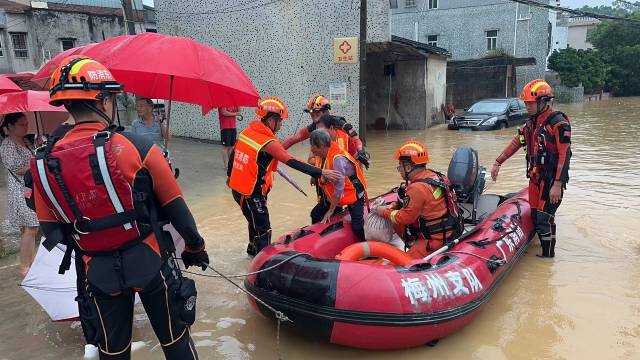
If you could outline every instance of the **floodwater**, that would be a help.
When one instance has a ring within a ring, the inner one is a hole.
[[[198,277],[198,319],[191,331],[201,359],[277,359],[324,359],[328,358],[409,359],[640,359],[640,239],[636,234],[640,208],[640,124],[636,116],[640,111],[640,98],[615,99],[560,107],[573,118],[573,154],[570,182],[557,216],[558,240],[555,260],[534,257],[540,246],[534,244],[471,324],[434,346],[397,351],[372,352],[332,345],[301,336],[293,329],[283,328],[277,347],[275,323],[254,313],[244,295],[224,280]],[[246,256],[246,223],[225,185],[220,163],[219,146],[177,139],[172,145],[174,159],[181,172],[180,182],[208,247],[212,265],[225,274],[244,273],[249,262]],[[72,323],[52,323],[36,303],[19,287],[15,256],[0,260],[0,359],[58,359],[81,358],[83,345],[79,327]],[[401,141],[412,138],[424,141],[431,150],[432,167],[444,171],[456,146],[469,145],[478,149],[482,165],[489,167],[514,133],[514,129],[492,132],[456,132],[439,126],[422,132],[369,133],[368,148],[372,155],[373,166],[367,174],[371,194],[380,193],[399,183],[393,152]],[[306,198],[282,181],[278,181],[268,202],[274,234],[281,234],[308,223],[308,212],[314,204],[313,197]],[[162,354],[141,306],[136,308],[134,339],[140,349],[133,353],[133,359],[162,359]],[[525,186],[523,153],[519,153],[502,167],[499,182],[491,185],[488,192],[505,193],[518,190]],[[297,156],[303,157],[309,145],[301,144],[292,149]],[[304,175],[292,173],[313,194]]]

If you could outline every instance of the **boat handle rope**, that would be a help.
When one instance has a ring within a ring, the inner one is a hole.
[[[498,259],[491,259],[484,257],[480,255],[465,251],[457,250],[451,250],[453,251],[448,251],[445,253],[457,253],[469,255],[486,261],[496,263],[496,264],[501,266],[507,263],[507,262],[504,258]]]
[[[223,278],[237,288],[261,304],[266,308],[273,313],[277,321],[276,336],[276,351],[279,359],[282,359],[280,348],[280,332],[281,322],[289,322],[293,323],[294,322],[282,312],[274,308],[236,283],[230,278],[237,278],[250,276],[269,271],[282,265],[288,262],[294,258],[303,255],[307,255],[304,253],[297,253],[272,266],[253,272],[243,274],[229,275],[223,274],[213,267],[207,264],[207,267],[217,274],[215,275],[203,274],[182,270],[182,272],[198,276],[214,278]]]
[[[182,270],[183,272],[199,276],[219,278],[240,278],[258,274],[272,270],[297,257],[303,255],[308,255],[305,253],[297,253],[293,255],[272,266],[253,272],[246,273],[242,274],[226,275],[222,274],[209,265],[206,266],[218,274],[219,275],[212,275],[196,273],[184,270]]]

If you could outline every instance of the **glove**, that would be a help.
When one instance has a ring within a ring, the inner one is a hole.
[[[357,152],[356,156],[356,160],[363,164],[368,171],[370,164],[369,160],[370,158],[370,154],[363,150],[361,150]]]
[[[185,266],[185,268],[189,268],[191,266],[197,266],[201,267],[203,271],[206,270],[209,263],[209,259],[208,254],[205,250],[203,250],[196,252],[189,252],[185,250],[181,253],[181,258]]]

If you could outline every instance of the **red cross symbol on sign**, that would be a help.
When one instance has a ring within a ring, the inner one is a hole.
[[[347,41],[343,41],[339,48],[343,53],[344,54],[346,54],[351,50],[352,46]]]

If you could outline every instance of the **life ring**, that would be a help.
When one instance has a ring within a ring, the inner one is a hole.
[[[370,257],[379,257],[387,260],[396,265],[403,266],[408,266],[414,259],[405,252],[387,243],[375,241],[366,241],[364,242],[359,242],[348,246],[341,251],[336,257],[337,260],[344,260],[357,261],[363,258]]]

